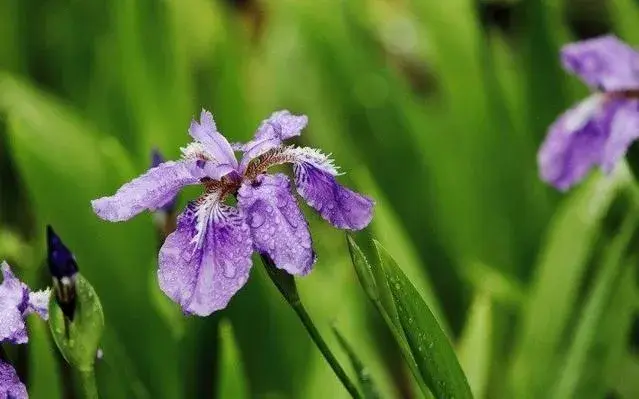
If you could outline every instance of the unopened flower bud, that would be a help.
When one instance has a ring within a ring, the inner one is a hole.
[[[62,311],[69,320],[73,322],[76,304],[76,287],[75,287],[78,270],[77,264],[73,255],[60,239],[51,226],[47,226],[48,262],[50,272],[52,276],[56,300]]]
[[[78,270],[77,264],[74,257],[70,251],[62,242],[49,225],[47,229],[48,243],[48,261],[54,284],[56,298],[49,301],[49,322],[53,337],[60,351],[68,363],[80,370],[87,370],[92,369],[97,355],[104,326],[104,319],[102,307],[99,298],[91,285]]]

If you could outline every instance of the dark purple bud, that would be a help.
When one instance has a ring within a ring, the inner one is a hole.
[[[57,301],[64,314],[69,320],[73,320],[76,305],[75,284],[76,276],[78,272],[78,267],[75,259],[72,253],[64,244],[59,237],[54,231],[50,225],[47,225],[48,262],[49,268],[52,277]]]
[[[157,148],[153,148],[151,152],[151,156],[152,160],[151,167],[156,167],[165,162],[165,160],[163,156]]]

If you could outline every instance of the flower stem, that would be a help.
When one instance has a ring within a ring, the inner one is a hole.
[[[272,261],[267,255],[261,255],[262,261],[269,276],[286,300],[298,316],[313,341],[316,345],[331,368],[353,398],[360,399],[361,395],[356,387],[350,379],[333,354],[313,322],[302,303],[299,297],[294,279],[291,275],[277,268]]]
[[[77,376],[79,383],[81,389],[82,397],[86,399],[98,399],[98,393],[95,374],[95,369],[92,367],[87,369],[77,369]]]

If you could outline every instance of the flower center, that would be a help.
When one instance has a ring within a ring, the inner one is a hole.
[[[609,93],[611,97],[615,98],[628,99],[639,99],[639,89],[629,89],[627,90],[623,90],[613,91]]]

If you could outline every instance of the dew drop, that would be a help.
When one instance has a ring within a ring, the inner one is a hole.
[[[225,264],[223,272],[225,277],[227,278],[231,278],[235,277],[236,273],[236,268],[231,264]]]
[[[249,223],[253,228],[257,228],[263,225],[265,220],[261,213],[255,212],[257,213],[252,213],[249,218]]]

